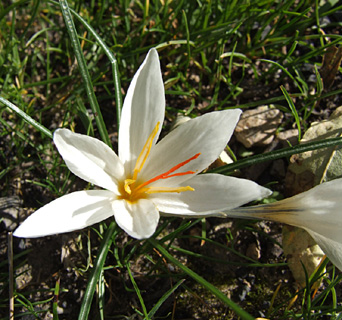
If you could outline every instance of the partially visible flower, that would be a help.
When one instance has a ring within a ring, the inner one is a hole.
[[[270,191],[251,181],[214,174],[197,175],[214,161],[225,147],[233,132],[240,115],[241,110],[230,110],[210,113],[189,121],[176,128],[156,145],[164,121],[165,104],[164,89],[157,50],[152,49],[135,75],[128,90],[123,107],[119,133],[119,158],[112,149],[102,142],[89,136],[74,133],[66,129],[57,129],[54,134],[54,141],[68,168],[76,175],[85,180],[105,189],[75,192],[56,199],[35,212],[15,231],[14,235],[20,237],[36,237],[71,231],[86,227],[110,217],[114,216],[117,224],[131,236],[139,239],[149,237],[155,232],[159,219],[159,211],[169,214],[194,216],[204,215],[234,208],[256,199],[269,195]]]
[[[255,219],[255,218],[275,221],[303,228],[308,232],[334,264],[342,271],[342,179],[340,178],[319,185],[307,191],[292,197],[273,203],[262,205],[243,208],[238,208],[226,212],[225,215],[231,217],[248,218]]]

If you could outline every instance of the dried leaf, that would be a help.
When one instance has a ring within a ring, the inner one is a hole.
[[[320,74],[322,79],[323,79],[324,88],[327,89],[331,87],[334,81],[335,77],[336,74],[341,63],[342,57],[342,48],[337,48],[336,46],[332,46],[327,48],[323,57],[322,66],[320,70]]]

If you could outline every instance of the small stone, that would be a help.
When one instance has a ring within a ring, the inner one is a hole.
[[[288,147],[291,145],[297,145],[298,143],[298,129],[289,129],[291,130],[282,131],[278,133],[277,137],[284,147]]]
[[[257,107],[259,108],[244,111],[239,121],[235,130],[235,134],[238,141],[242,143],[247,149],[253,146],[266,146],[270,144],[273,140],[275,136],[276,131],[281,123],[283,118],[283,114],[277,109],[266,106]]]
[[[11,197],[4,197],[0,198],[0,213],[2,218],[2,222],[3,222],[7,231],[12,231],[18,226],[18,222],[21,210],[22,210],[21,205],[22,207],[22,201],[19,197],[15,196]]]
[[[261,256],[261,251],[257,243],[254,242],[250,244],[249,245],[246,251],[246,256],[254,260],[259,260]]]

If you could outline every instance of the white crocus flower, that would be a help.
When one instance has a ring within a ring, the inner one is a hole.
[[[46,205],[34,213],[15,231],[14,235],[20,237],[36,237],[77,230],[99,222],[114,215],[117,224],[131,236],[138,239],[150,237],[156,229],[159,218],[159,211],[169,214],[188,215],[203,215],[237,207],[253,200],[270,195],[270,191],[251,181],[215,174],[197,175],[214,161],[225,147],[233,132],[240,115],[241,110],[230,110],[210,113],[189,121],[176,128],[156,145],[164,121],[165,104],[164,89],[157,50],[152,49],[135,75],[128,90],[123,107],[119,133],[119,158],[112,149],[102,142],[89,136],[74,133],[66,129],[59,129],[55,131],[53,140],[69,169],[77,176],[106,190],[79,191],[61,197]]]
[[[243,208],[239,208],[226,212],[226,217],[233,217],[270,220],[287,224],[303,228],[308,232],[334,264],[342,271],[342,179],[337,179],[321,184],[307,191],[292,197],[273,203],[262,205]]]

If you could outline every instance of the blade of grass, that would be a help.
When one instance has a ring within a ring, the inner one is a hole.
[[[181,279],[170,289],[163,295],[153,307],[148,314],[148,319],[152,319],[154,315],[158,310],[160,307],[175,290],[185,281],[185,279]]]
[[[98,283],[98,289],[99,295],[98,293],[99,298],[98,300],[99,307],[100,319],[103,320],[105,319],[104,313],[105,303],[105,283],[104,274],[104,270],[102,269]]]
[[[284,95],[291,111],[293,116],[294,116],[298,130],[298,141],[302,140],[301,139],[301,125],[298,113],[294,104],[291,98],[286,89],[282,86],[280,88]]]
[[[58,313],[58,309],[57,311],[58,306],[58,302],[60,287],[60,278],[57,279],[56,284],[54,292],[53,309],[53,320],[59,320]]]
[[[89,278],[88,284],[83,298],[79,315],[78,320],[87,320],[90,310],[97,283],[101,275],[103,268],[110,246],[111,246],[113,237],[115,237],[115,231],[117,230],[115,221],[110,223],[110,224],[101,242],[101,244],[97,254],[97,257],[93,269]]]
[[[13,237],[12,232],[8,232],[8,258],[9,278],[9,320],[14,320],[14,278],[13,259]]]
[[[50,130],[49,130],[38,122],[28,115],[23,111],[19,108],[7,100],[0,96],[0,102],[1,102],[9,108],[16,113],[28,123],[47,136],[52,139],[54,137],[53,136]]]
[[[259,163],[278,159],[288,157],[294,154],[330,147],[342,145],[342,140],[341,136],[336,138],[326,139],[325,140],[310,142],[298,145],[291,147],[273,151],[267,153],[255,155],[245,159],[238,160],[237,162],[219,167],[207,172],[214,173],[218,173],[227,174],[232,172],[235,170],[250,166]]]
[[[121,84],[120,77],[117,60],[115,56],[107,46],[100,36],[96,32],[79,14],[72,9],[69,8],[70,12],[74,15],[77,20],[81,22],[88,31],[96,40],[106,55],[110,62],[112,66],[112,70],[114,86],[116,103],[117,124],[117,128],[119,128],[121,112],[122,105],[122,101]],[[58,3],[51,0],[48,2],[58,5]]]
[[[126,266],[130,279],[133,285],[135,291],[137,295],[141,305],[145,319],[150,319],[147,313],[147,310],[143,299],[139,288],[134,278],[130,269],[130,266],[128,262],[126,265]]]
[[[80,44],[74,23],[66,0],[60,0],[60,6],[62,13],[71,42],[78,64],[80,71],[85,87],[87,96],[92,110],[94,114],[96,123],[102,140],[108,145],[112,147],[111,143],[102,115],[98,102],[95,95],[92,82]]]
[[[296,83],[298,87],[302,94],[304,94],[305,91],[304,91],[299,82],[287,69],[280,64],[274,61],[267,59],[260,59],[260,61],[267,62],[277,66],[279,68],[287,75],[292,79],[292,81]]]
[[[184,69],[185,71],[185,73],[187,73],[190,62],[191,56],[190,37],[190,36],[188,24],[187,18],[186,14],[184,10],[182,10],[182,13],[185,26],[186,33],[187,49],[187,61]]]
[[[26,0],[22,0],[17,2],[16,2],[10,5],[5,8],[0,13],[0,20],[2,20],[9,12],[15,8],[20,6],[26,3],[28,1]]]
[[[254,320],[254,318],[249,314],[232,301],[218,289],[195,272],[184,265],[179,261],[172,256],[163,246],[159,244],[159,242],[152,238],[148,239],[148,241],[166,258],[171,262],[178,267],[185,273],[191,277],[200,284],[207,289],[225,304],[233,310],[237,315],[241,317],[241,319],[248,320]]]

